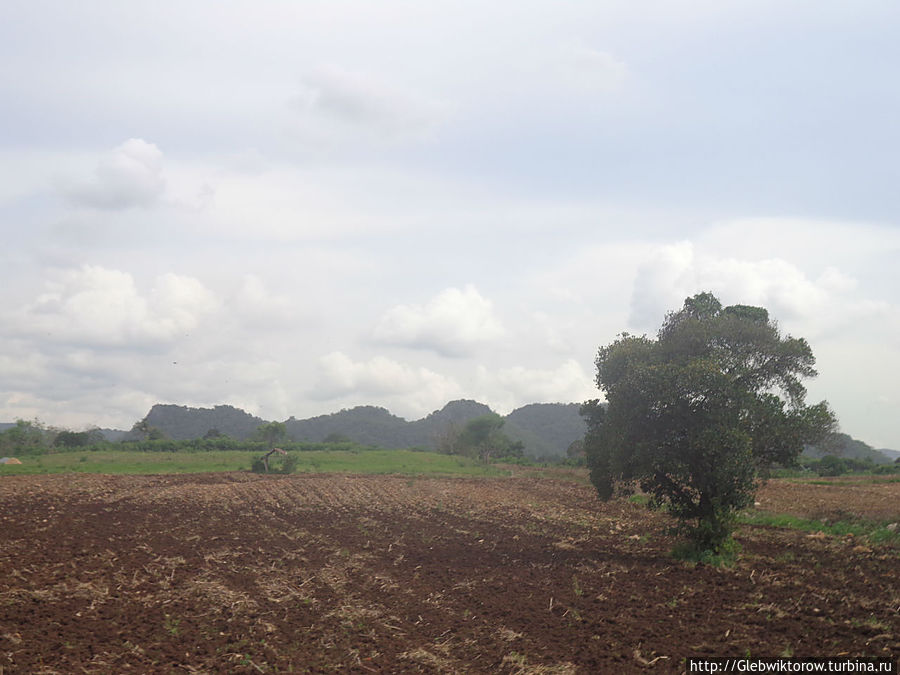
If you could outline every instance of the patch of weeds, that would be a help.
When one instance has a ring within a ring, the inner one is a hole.
[[[886,523],[861,519],[850,519],[831,522],[826,521],[801,518],[786,514],[773,514],[753,512],[746,512],[739,516],[739,522],[750,525],[756,525],[785,528],[808,532],[823,532],[829,535],[841,537],[851,535],[856,538],[865,537],[871,543],[900,545],[900,530],[894,531],[889,530]]]
[[[785,563],[795,561],[796,555],[791,551],[787,551],[778,555],[773,559],[777,562]]]
[[[576,596],[581,597],[584,592],[579,583],[577,576],[573,575],[572,580],[573,591]]]
[[[164,621],[164,629],[171,635],[176,637],[179,633],[180,619],[174,618],[170,615],[166,613]]]
[[[672,551],[672,556],[676,559],[691,563],[697,563],[717,567],[723,566],[728,567],[732,566],[741,550],[741,545],[732,538],[728,538],[720,547],[718,551],[714,551],[706,549],[699,549],[695,542],[687,541],[677,544]]]
[[[633,494],[627,499],[630,503],[642,506],[648,506],[650,503],[650,498],[648,495],[638,494]]]
[[[794,653],[792,646],[788,643],[779,655],[780,658],[789,658],[793,657]]]
[[[520,669],[524,669],[527,663],[527,659],[525,655],[514,651],[503,657],[503,663],[507,663],[519,668]]]
[[[887,630],[887,626],[876,618],[877,617],[871,615],[863,621],[855,618],[850,620],[851,625],[856,628],[867,627],[874,630],[883,631]]]
[[[665,603],[668,607],[673,609],[676,608],[679,603],[678,597],[674,597]]]

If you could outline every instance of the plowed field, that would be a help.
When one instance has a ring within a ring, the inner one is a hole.
[[[530,477],[487,479],[325,475],[262,477],[238,473],[160,476],[10,476],[0,479],[0,673],[387,672],[552,673],[681,672],[686,656],[900,656],[900,558],[896,549],[771,527],[743,526],[737,536],[745,551],[734,568],[692,566],[671,559],[666,517],[623,500],[601,504],[589,486],[569,481]],[[762,507],[818,518],[834,511],[900,520],[900,483],[836,487],[772,481],[759,496]]]

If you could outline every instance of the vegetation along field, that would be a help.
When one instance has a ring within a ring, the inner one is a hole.
[[[307,672],[546,673],[681,672],[687,656],[900,655],[900,542],[886,525],[900,520],[900,484],[891,478],[821,481],[770,480],[735,533],[743,551],[733,566],[698,565],[672,559],[668,516],[645,509],[637,498],[600,502],[584,471],[505,466],[506,476],[392,475],[310,473],[281,476],[237,472],[152,475],[49,474],[0,476],[0,670],[4,673]]]

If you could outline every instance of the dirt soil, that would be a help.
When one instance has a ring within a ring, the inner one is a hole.
[[[568,480],[530,477],[479,479],[325,475],[267,477],[236,473],[162,476],[8,476],[0,479],[0,673],[268,673],[305,672],[544,673],[683,672],[687,656],[900,656],[900,552],[895,548],[771,527],[745,526],[737,533],[744,554],[733,568],[694,566],[671,559],[667,518],[624,500],[600,503],[591,487]],[[822,486],[773,481],[759,494],[761,507],[815,517],[834,511],[900,521],[900,483]]]

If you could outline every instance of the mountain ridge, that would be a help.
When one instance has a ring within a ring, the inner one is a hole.
[[[321,442],[328,438],[343,438],[360,444],[387,447],[419,447],[436,450],[442,436],[452,426],[462,426],[471,419],[494,412],[489,406],[473,400],[462,399],[448,402],[443,408],[433,411],[421,419],[408,421],[381,407],[361,406],[304,419],[289,418],[283,422],[289,438],[296,441]],[[584,436],[586,426],[578,413],[579,403],[535,403],[516,409],[505,417],[504,432],[512,438],[523,442],[527,454],[533,457],[563,457],[571,441]],[[153,427],[172,440],[189,440],[215,432],[243,440],[250,438],[259,426],[268,422],[233,406],[221,405],[210,408],[194,408],[169,404],[155,404],[144,418],[135,424],[128,436],[134,438],[140,437],[139,426]]]

